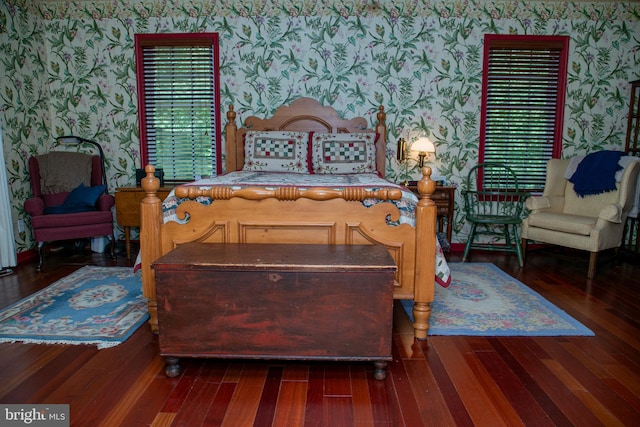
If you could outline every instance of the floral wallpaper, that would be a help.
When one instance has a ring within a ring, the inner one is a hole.
[[[476,161],[478,148],[483,34],[488,33],[570,35],[570,61],[564,129],[563,157],[601,149],[623,149],[630,88],[629,82],[640,78],[640,3],[627,2],[568,2],[552,1],[346,0],[302,1],[284,0],[224,1],[170,0],[54,1],[0,0],[0,113],[18,253],[35,246],[22,205],[31,193],[26,163],[29,156],[51,150],[57,135],[76,134],[101,142],[106,154],[110,189],[135,184],[135,168],[140,167],[133,35],[137,33],[178,32],[219,32],[221,43],[221,99],[224,106],[233,104],[239,114],[238,123],[249,115],[268,116],[279,106],[301,96],[309,96],[337,109],[344,116],[365,116],[373,123],[378,105],[386,107],[389,138],[387,178],[401,182],[405,175],[395,159],[396,138],[425,132],[436,141],[437,153],[431,164],[449,183],[458,184]],[[460,207],[456,211],[453,242],[466,241],[466,226]],[[18,233],[17,220],[25,221],[26,229]],[[412,163],[410,174],[416,179],[419,173]]]

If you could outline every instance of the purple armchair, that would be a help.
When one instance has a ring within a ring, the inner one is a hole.
[[[46,242],[107,236],[111,241],[110,248],[111,256],[115,259],[115,243],[112,209],[115,203],[114,196],[106,193],[106,188],[103,184],[101,161],[99,156],[73,152],[52,152],[29,158],[28,165],[31,182],[32,197],[25,201],[24,208],[31,217],[31,224],[38,249],[39,260],[36,271],[41,271],[44,259],[44,246]]]

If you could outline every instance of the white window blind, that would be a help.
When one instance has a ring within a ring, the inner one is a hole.
[[[154,38],[161,35],[148,35],[148,39],[137,39],[138,76],[141,112],[141,138],[144,162],[163,169],[165,183],[177,183],[190,181],[203,176],[214,176],[221,172],[220,152],[217,50],[217,36],[193,34],[194,37]]]
[[[515,170],[522,190],[538,192],[544,188],[547,161],[553,157],[559,157],[562,139],[562,122],[565,95],[568,39],[564,37],[546,36],[508,36],[486,35],[485,40],[485,65],[484,70],[480,157],[480,162],[503,162]]]

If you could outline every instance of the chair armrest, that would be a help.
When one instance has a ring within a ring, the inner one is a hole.
[[[115,199],[113,195],[109,194],[102,194],[99,198],[97,202],[97,206],[99,211],[107,211],[111,209],[115,204]]]
[[[598,217],[603,220],[613,223],[618,223],[618,224],[622,222],[622,207],[618,204],[609,204],[602,207]]]
[[[44,201],[41,197],[34,197],[26,200],[24,204],[24,208],[27,213],[31,216],[38,216],[43,215],[45,206]]]
[[[561,213],[563,212],[564,204],[564,196],[533,196],[528,198],[525,202],[525,207],[532,213],[542,210],[546,212]]]
[[[544,196],[530,196],[525,201],[525,207],[531,211],[535,211],[541,209],[550,208],[551,204],[550,200]]]

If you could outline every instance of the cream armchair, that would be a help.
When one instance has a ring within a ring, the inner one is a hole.
[[[617,248],[621,245],[626,217],[633,205],[640,166],[640,161],[631,161],[625,169],[615,191],[581,197],[577,195],[571,182],[565,177],[565,173],[570,164],[570,159],[552,159],[548,162],[545,188],[542,196],[534,196],[527,199],[525,205],[530,212],[529,216],[523,220],[521,236],[522,251],[525,255],[528,240],[557,245],[591,252],[587,276],[590,280],[595,274],[598,252],[608,249]]]

